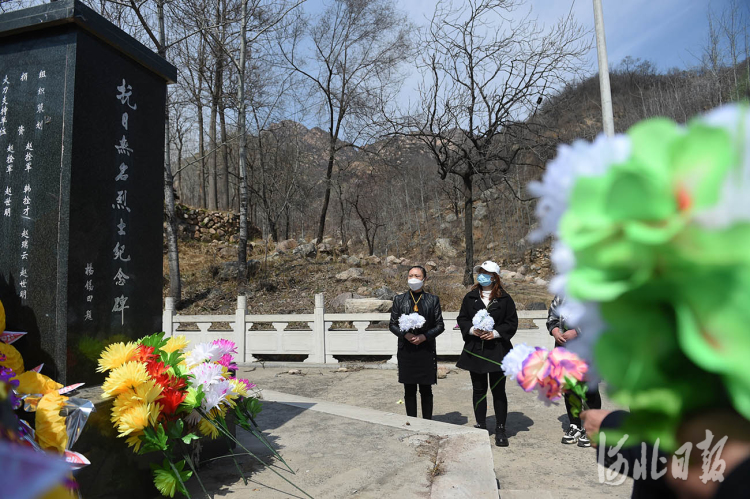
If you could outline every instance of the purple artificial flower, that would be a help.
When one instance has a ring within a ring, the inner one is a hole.
[[[252,383],[247,379],[240,379],[237,381],[239,381],[245,385],[248,391],[256,387],[257,385],[253,383]]]
[[[19,381],[16,379],[11,379],[16,377],[15,373],[12,369],[5,367],[0,367],[0,383],[7,383],[11,388],[8,392],[8,398],[13,409],[15,410],[21,406],[21,401],[16,395],[15,390],[19,385]]]

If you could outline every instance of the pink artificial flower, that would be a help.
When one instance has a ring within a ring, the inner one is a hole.
[[[533,390],[537,384],[543,385],[551,370],[551,366],[548,359],[549,351],[540,347],[536,347],[535,351],[530,354],[523,363],[521,371],[518,373],[517,378],[519,385],[527,392]]]
[[[228,354],[237,354],[237,349],[236,345],[233,341],[225,339],[217,339],[212,342],[212,344],[218,347],[220,357]]]
[[[227,353],[228,354],[224,354],[218,361],[218,365],[219,364],[231,370],[236,370],[238,366],[234,362],[233,356],[231,354]]]
[[[256,387],[257,385],[253,383],[252,383],[247,379],[239,379],[239,381],[245,385],[248,391]]]
[[[551,367],[549,377],[554,380],[560,385],[564,386],[567,378],[571,378],[582,382],[585,374],[588,370],[588,365],[575,354],[562,347],[556,347],[550,352],[548,357]]]

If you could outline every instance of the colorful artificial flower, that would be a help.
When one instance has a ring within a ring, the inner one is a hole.
[[[132,359],[138,346],[136,343],[130,342],[124,343],[120,342],[109,345],[102,351],[98,364],[97,372],[104,372],[116,369]]]
[[[15,395],[18,388],[19,382],[16,378],[14,370],[4,367],[0,367],[0,402],[6,400],[10,401],[11,408],[15,410],[20,407],[21,403],[20,399]]]
[[[532,390],[538,385],[542,385],[552,369],[548,360],[549,352],[546,348],[536,347],[523,362],[521,370],[517,374],[517,379],[519,384],[524,390],[528,392]]]
[[[35,416],[35,432],[39,445],[44,449],[53,449],[62,454],[66,449],[68,441],[68,437],[66,429],[65,418],[59,414],[64,407],[65,402],[68,398],[63,396],[56,392],[50,392],[42,397],[37,406]]]
[[[576,317],[566,316],[584,331],[583,338],[570,347],[594,362],[598,374],[607,381],[612,399],[630,407],[632,416],[621,430],[633,438],[653,441],[659,437],[664,448],[675,447],[677,429],[685,416],[701,409],[729,405],[750,420],[750,372],[746,369],[750,340],[745,329],[750,320],[750,201],[750,115],[747,105],[729,105],[718,109],[683,126],[662,118],[647,120],[632,127],[625,135],[597,139],[592,145],[580,141],[558,149],[558,157],[550,163],[542,181],[529,187],[540,199],[536,207],[541,226],[534,236],[555,235],[553,259],[558,275],[552,291],[565,294]]]
[[[514,346],[506,355],[502,360],[501,367],[506,377],[514,381],[521,370],[523,366],[523,363],[529,355],[535,351],[535,347],[531,347],[524,343]]]
[[[19,351],[12,345],[0,342],[0,367],[5,367],[13,370],[16,374],[20,374],[24,372],[24,364],[23,359]]]
[[[218,348],[218,356],[222,357],[229,354],[237,355],[237,349],[236,345],[233,341],[225,339],[217,339],[211,343]]]

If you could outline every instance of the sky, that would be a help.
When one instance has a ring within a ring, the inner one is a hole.
[[[610,67],[616,66],[627,56],[651,61],[660,72],[675,67],[683,69],[697,65],[708,31],[707,13],[710,9],[718,15],[731,0],[602,0],[608,58]],[[549,26],[572,9],[576,20],[593,33],[594,21],[592,0],[529,0],[512,16],[518,18],[528,12],[529,7],[539,23]],[[435,9],[436,0],[401,0],[396,3],[417,25],[424,25]],[[399,100],[408,101],[416,95],[415,89],[420,77],[413,70],[411,76],[406,79]],[[306,0],[304,9],[311,13],[320,13],[331,0]],[[588,57],[590,75],[597,72],[596,47],[594,43]],[[750,19],[750,0],[737,0],[745,9],[744,14]],[[455,5],[462,0],[453,0]]]

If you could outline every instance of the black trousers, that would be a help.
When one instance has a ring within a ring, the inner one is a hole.
[[[417,387],[419,387],[420,396],[421,400],[422,416],[425,419],[432,419],[433,407],[433,397],[431,385],[423,384],[404,384],[405,393],[404,400],[407,416],[416,417],[417,415]]]
[[[602,401],[598,387],[598,383],[594,384],[589,384],[586,394],[586,402],[590,409],[601,409]],[[576,397],[578,396],[567,393],[564,396],[565,404],[567,413],[570,423],[575,425],[580,429],[582,425],[580,417],[573,417],[572,412],[572,406],[570,402],[570,396]]]
[[[496,425],[505,425],[507,417],[508,407],[507,398],[505,390],[505,379],[502,372],[480,373],[470,371],[470,375],[473,389],[473,401],[475,417],[477,423],[484,426],[486,425],[487,399],[486,395],[488,388],[495,387],[491,389],[496,420]]]

